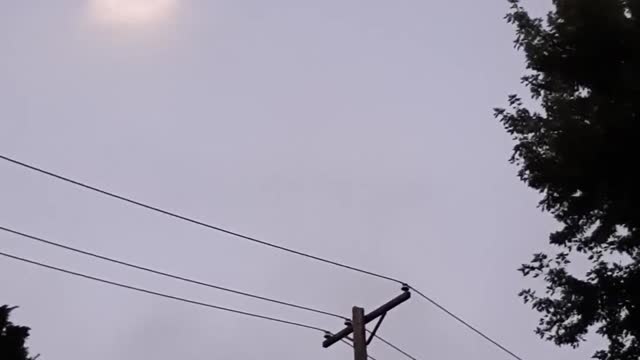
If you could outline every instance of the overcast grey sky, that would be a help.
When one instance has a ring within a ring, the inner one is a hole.
[[[0,153],[225,227],[283,245],[405,279],[529,360],[550,358],[585,359],[593,354],[593,346],[574,351],[558,349],[532,334],[538,318],[515,294],[529,284],[514,270],[534,252],[544,248],[554,222],[535,208],[538,197],[517,180],[514,167],[508,164],[511,141],[492,116],[492,107],[504,104],[507,94],[518,90],[523,57],[512,49],[513,30],[502,19],[508,7],[506,0],[415,1],[176,0],[155,0],[155,8],[139,9],[84,0],[0,0]],[[302,259],[151,213],[0,162],[0,225],[127,260],[227,286],[346,314],[354,304],[371,309],[400,293],[396,285]],[[130,292],[44,270],[4,258],[0,260],[0,303],[20,305],[14,321],[34,328],[28,345],[45,359],[350,359],[350,349],[342,345],[321,349],[322,334]],[[0,233],[0,250],[62,267],[217,304],[339,330],[341,321],[141,274]],[[420,359],[509,359],[504,354],[416,296],[387,317],[380,333]],[[374,341],[369,352],[379,360],[402,359],[401,355]],[[549,6],[549,1],[529,1],[538,13]]]

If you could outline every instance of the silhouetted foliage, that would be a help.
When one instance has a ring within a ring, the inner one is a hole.
[[[578,346],[591,329],[608,339],[608,349],[598,351],[593,357],[602,360],[638,360],[640,355],[640,172],[636,168],[640,162],[640,0],[553,0],[554,8],[544,19],[531,17],[517,0],[510,0],[511,10],[506,19],[516,27],[515,46],[525,52],[528,71],[522,79],[539,111],[530,110],[516,94],[509,97],[510,110],[496,109],[496,115],[516,142],[511,161],[519,166],[519,178],[543,195],[539,207],[549,212],[562,224],[561,229],[550,235],[550,243],[559,248],[552,254],[536,254],[531,262],[520,269],[525,276],[542,277],[547,285],[544,296],[530,289],[520,292],[523,299],[543,315],[536,332],[542,337],[561,345]],[[588,260],[589,271],[579,276],[570,261],[582,256]]]
[[[28,338],[30,329],[24,326],[18,326],[9,321],[10,312],[15,309],[5,305],[0,307],[0,359],[5,360],[33,360],[36,358],[30,358],[28,354],[28,350],[25,346],[26,339]]]

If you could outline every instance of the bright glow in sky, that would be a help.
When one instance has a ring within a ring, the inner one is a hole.
[[[98,20],[102,22],[116,24],[146,24],[158,21],[164,19],[171,14],[176,4],[176,0],[91,0],[91,7],[92,15]]]

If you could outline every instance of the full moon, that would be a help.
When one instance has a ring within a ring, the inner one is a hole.
[[[171,14],[176,4],[176,0],[91,0],[91,10],[94,17],[98,20],[109,23],[140,24],[145,24],[155,22],[163,19]]]

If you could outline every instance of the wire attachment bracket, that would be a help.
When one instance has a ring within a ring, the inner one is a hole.
[[[375,336],[387,313],[385,311],[380,317],[373,330],[374,331],[371,331],[369,338],[366,342],[367,345],[369,345]]]

